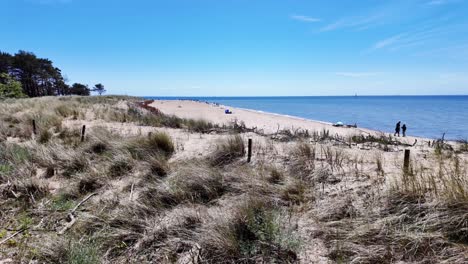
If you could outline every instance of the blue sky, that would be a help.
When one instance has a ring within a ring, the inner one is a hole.
[[[307,0],[108,0],[0,0],[0,50],[13,53],[21,49],[34,52],[37,56],[49,58],[60,68],[70,81],[91,84],[102,82],[111,94],[192,96],[327,95],[468,94],[468,2],[463,0],[407,0],[403,1],[365,0],[315,1]]]

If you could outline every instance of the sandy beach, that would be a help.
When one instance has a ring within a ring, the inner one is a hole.
[[[392,134],[363,128],[354,128],[336,127],[329,123],[321,121],[311,120],[296,117],[264,112],[253,110],[236,108],[234,107],[196,101],[186,100],[155,100],[151,105],[166,114],[171,115],[175,115],[179,117],[193,119],[203,119],[214,123],[227,125],[233,122],[244,122],[248,128],[256,128],[264,133],[269,134],[275,133],[279,130],[287,129],[294,131],[298,129],[307,130],[310,132],[328,130],[331,135],[339,135],[345,137],[356,135],[373,135],[378,136]],[[409,136],[404,138],[400,137],[399,139],[402,143],[413,144],[416,138],[420,142],[430,140],[423,138]],[[232,111],[232,114],[225,114],[225,109]]]

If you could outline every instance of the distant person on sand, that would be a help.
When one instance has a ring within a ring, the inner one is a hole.
[[[406,124],[403,124],[402,129],[402,136],[405,137],[406,135],[406,128],[407,130]]]
[[[401,121],[397,121],[399,122],[396,124],[394,136],[398,135],[399,138],[400,134],[400,127]]]

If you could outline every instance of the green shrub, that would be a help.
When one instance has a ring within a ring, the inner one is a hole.
[[[243,263],[246,259],[250,260],[254,259],[260,263],[292,263],[297,261],[297,251],[300,244],[299,240],[295,236],[292,230],[284,220],[283,216],[279,210],[270,204],[261,199],[255,198],[251,198],[236,210],[234,217],[227,222],[223,222],[208,232],[201,243],[203,248],[202,257],[209,263]]]
[[[25,147],[15,144],[0,144],[0,163],[5,162],[15,164],[21,164],[27,162],[31,160],[32,156],[29,150]]]
[[[60,194],[56,195],[58,196],[53,197],[50,206],[52,210],[63,211],[67,211],[73,208],[75,204],[75,203],[68,195]]]
[[[87,240],[89,241],[74,241],[70,242],[67,252],[66,257],[66,263],[71,264],[97,264],[101,263],[99,256],[99,248],[97,244],[93,241]]]

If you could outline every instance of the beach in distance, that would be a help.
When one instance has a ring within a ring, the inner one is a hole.
[[[325,127],[330,128],[330,124],[341,122],[352,125],[356,124],[359,131],[380,131],[393,135],[396,122],[400,121],[408,127],[407,135],[411,136],[434,139],[440,138],[445,134],[446,139],[456,140],[468,138],[468,96],[328,96],[311,96],[309,97],[145,97],[149,99],[160,99],[164,101],[179,100],[189,100],[216,103],[235,110],[232,116],[225,116],[222,110],[214,111],[212,107],[201,104],[182,102],[184,103],[169,102],[162,106],[162,110],[174,114],[194,118],[202,118],[213,122],[226,121],[236,118],[245,122],[247,126],[256,127],[267,130],[277,130],[279,125],[290,129],[300,127],[304,129],[315,130]],[[339,129],[331,128],[333,133],[345,134],[356,133],[355,129]],[[321,120],[316,123],[312,120]],[[184,108],[178,108],[182,104]],[[259,114],[263,112],[268,114]]]
[[[204,120],[220,125],[243,124],[248,128],[255,129],[259,132],[266,134],[273,134],[281,130],[296,131],[307,131],[311,134],[315,132],[320,133],[327,131],[332,135],[336,135],[346,138],[359,135],[371,135],[376,137],[393,135],[393,133],[385,133],[365,128],[343,127],[334,126],[332,123],[312,120],[291,116],[240,108],[236,108],[212,103],[188,100],[156,100],[150,105],[169,115],[173,115],[187,119]],[[409,136],[399,139],[402,143],[413,144],[416,137]],[[226,110],[230,110],[230,114],[225,113]]]

